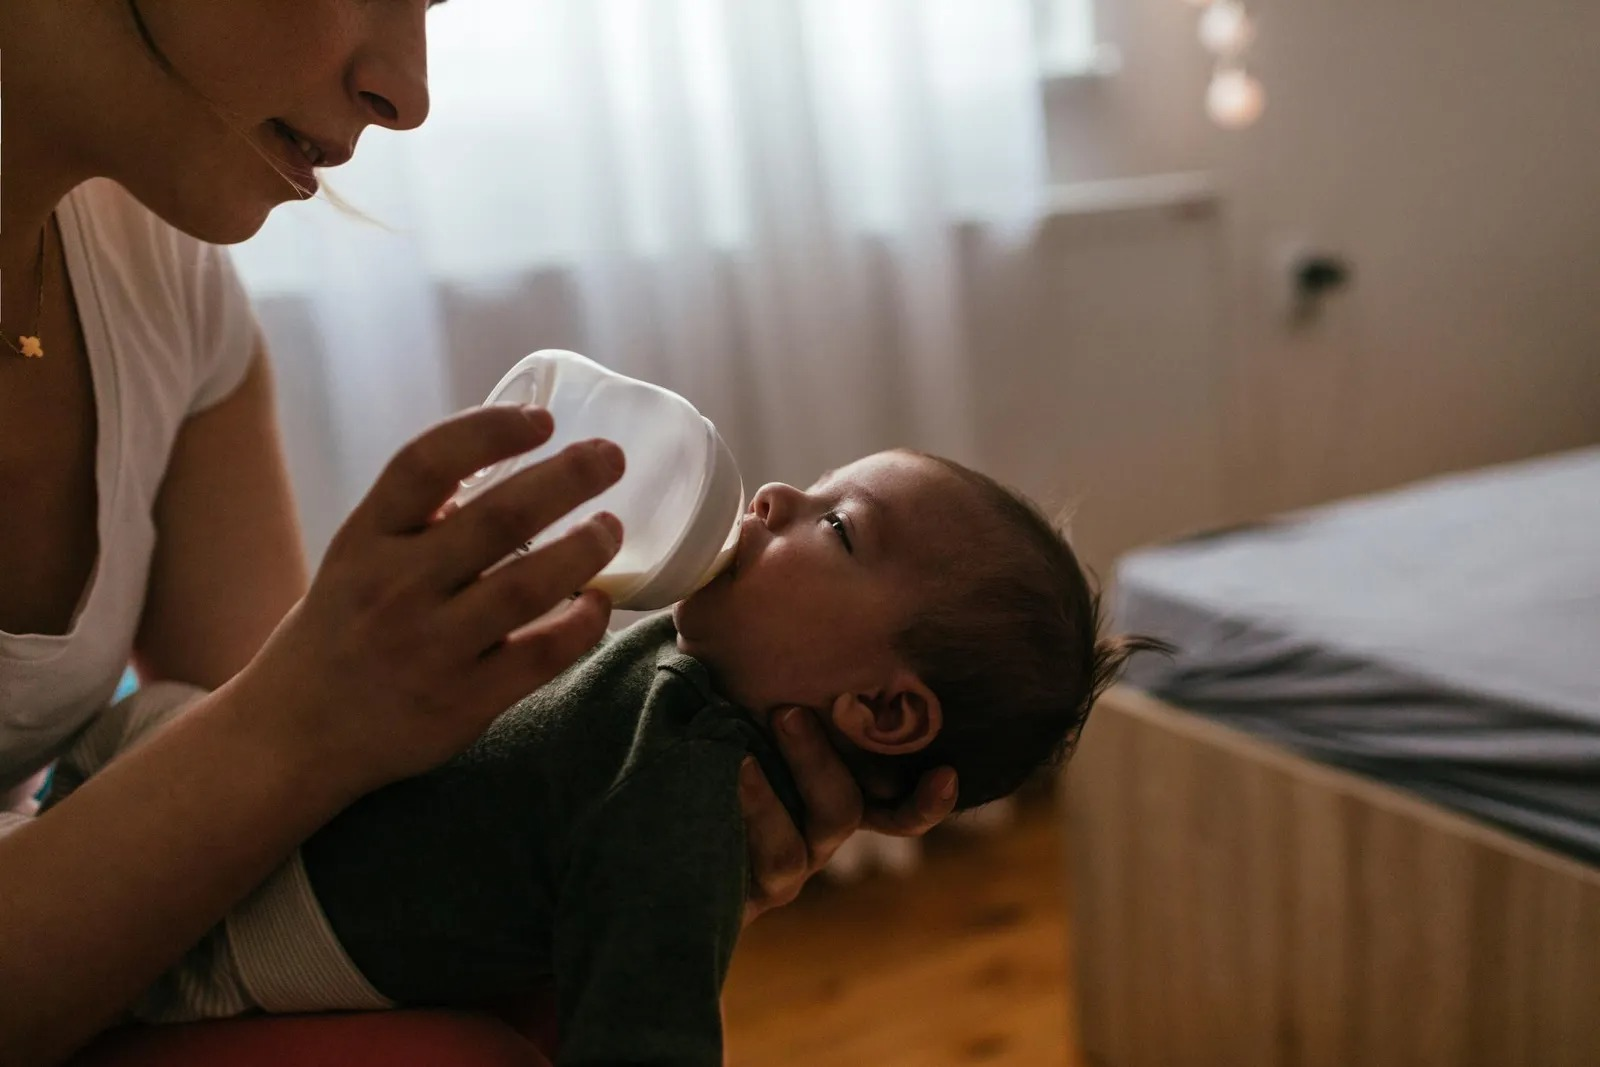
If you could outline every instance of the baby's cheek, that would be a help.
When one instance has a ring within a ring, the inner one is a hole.
[[[704,590],[676,605],[673,610],[674,622],[679,634],[678,643],[682,651],[698,658],[703,658],[716,647],[717,639],[722,627],[714,596]]]
[[[716,580],[676,606],[674,616],[681,636],[708,652],[730,649],[740,644],[742,636],[763,614],[762,599],[757,588],[741,587],[738,582]],[[686,649],[690,654],[701,656],[701,652]]]

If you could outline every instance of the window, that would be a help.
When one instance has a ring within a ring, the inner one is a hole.
[[[1095,77],[1113,74],[1120,66],[1120,55],[1114,47],[1100,42],[1097,33],[1094,0],[1035,0],[1040,52],[1041,68],[1047,78]]]

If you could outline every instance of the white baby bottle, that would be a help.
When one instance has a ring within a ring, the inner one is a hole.
[[[463,482],[453,501],[464,504],[498,483],[575,441],[601,437],[619,444],[627,458],[626,472],[616,485],[539,534],[523,550],[536,548],[599,511],[610,511],[622,521],[626,533],[620,552],[590,584],[607,592],[619,609],[647,610],[668,606],[701,588],[732,561],[745,502],[742,480],[731,452],[711,422],[683,397],[656,385],[622,376],[572,351],[544,350],[525,357],[504,376],[485,402],[545,406],[556,424],[551,440],[534,451],[491,466]]]

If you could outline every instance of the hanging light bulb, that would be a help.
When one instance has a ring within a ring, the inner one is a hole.
[[[1245,51],[1255,38],[1255,26],[1240,0],[1214,0],[1201,16],[1199,23],[1199,36],[1204,47],[1218,57],[1226,59],[1236,57]]]
[[[1260,82],[1242,69],[1235,67],[1221,67],[1216,72],[1207,90],[1206,105],[1209,117],[1220,126],[1229,129],[1240,129],[1252,125],[1262,114],[1265,104],[1264,91]]]

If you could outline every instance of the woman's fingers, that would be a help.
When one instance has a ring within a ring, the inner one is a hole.
[[[813,871],[821,868],[844,841],[860,827],[863,811],[863,799],[859,786],[810,713],[800,708],[790,708],[775,714],[779,747],[794,775],[806,809],[806,842]]]
[[[553,431],[553,420],[547,411],[506,405],[493,405],[478,408],[444,421],[414,439],[392,458],[356,512],[372,532],[391,535],[411,532],[424,527],[465,478],[486,467],[536,448],[548,440]]]
[[[483,493],[446,517],[428,532],[437,581],[446,592],[462,588],[560,518],[616,483],[626,464],[621,449],[609,441],[585,441],[571,445]],[[577,588],[567,588],[562,594],[574,593]]]
[[[862,823],[869,829],[893,836],[920,836],[937,825],[950,815],[957,801],[959,786],[956,772],[948,767],[933,769],[922,776],[914,795],[895,808],[868,808]]]
[[[488,406],[428,430],[399,454],[333,541],[309,592],[248,668],[278,698],[286,726],[300,734],[307,751],[322,751],[349,765],[352,783],[368,788],[433,767],[466,747],[506,707],[564,671],[603,637],[611,610],[607,596],[592,592],[567,602],[616,553],[621,531],[607,518],[584,522],[528,555],[484,574],[534,534],[616,481],[621,462],[614,445],[591,443],[568,448],[456,509],[447,504],[462,479],[486,466],[548,443],[553,424],[547,412]]]
[[[786,904],[797,896],[812,871],[811,860],[806,843],[754,758],[747,758],[740,769],[740,794],[749,852],[752,886],[746,921],[766,909]]]
[[[582,522],[546,545],[493,571],[467,587],[449,603],[447,629],[487,650],[573,596],[617,554],[624,534],[621,522],[607,512]]]
[[[605,636],[611,610],[610,599],[603,593],[590,589],[554,613],[519,632],[485,655],[473,686],[486,697],[486,705],[497,714],[558,676]]]
[[[800,708],[787,708],[772,716],[780,748],[801,792],[806,811],[806,831],[803,839],[753,760],[747,760],[741,771],[741,800],[747,829],[754,885],[744,918],[747,923],[761,912],[792,900],[812,874],[824,867],[840,846],[864,823],[863,792],[810,713]],[[866,812],[866,826],[896,836],[920,836],[948,816],[956,803],[958,783],[954,769],[940,768],[924,774],[914,795],[897,809]]]

